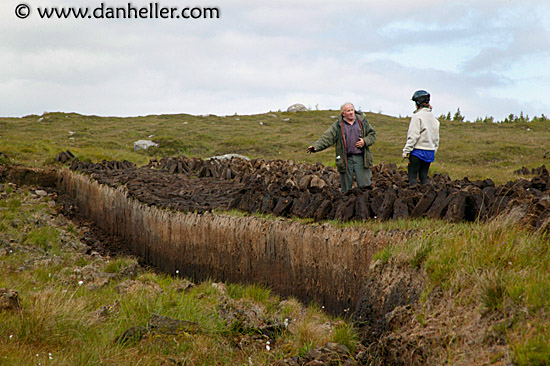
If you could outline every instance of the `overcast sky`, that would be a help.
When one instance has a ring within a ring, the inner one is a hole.
[[[208,1],[158,0],[158,5],[167,7],[218,7],[220,19],[41,19],[36,8],[79,6],[91,8],[128,6],[128,1],[112,0],[0,0],[0,116],[20,116],[57,111],[109,116],[131,116],[174,113],[229,115],[261,113],[286,109],[290,104],[301,103],[312,109],[338,109],[343,102],[350,101],[363,110],[395,116],[411,116],[414,106],[410,99],[416,89],[430,91],[435,115],[454,113],[458,107],[466,118],[492,116],[500,120],[510,114],[550,115],[550,1],[546,0],[300,0],[212,0]],[[19,20],[14,11],[19,4],[29,4],[29,18]],[[134,8],[149,7],[149,1],[135,0],[130,2]]]

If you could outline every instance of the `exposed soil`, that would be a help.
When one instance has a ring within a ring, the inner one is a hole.
[[[109,234],[95,225],[94,223],[79,215],[75,202],[67,195],[63,192],[55,191],[56,207],[60,213],[69,219],[78,227],[78,230],[81,235],[80,240],[87,247],[86,254],[90,254],[94,252],[98,253],[102,256],[108,257],[123,256],[133,256],[131,250],[122,238]],[[139,263],[145,267],[145,263]]]
[[[511,358],[504,335],[498,331],[499,325],[507,321],[505,315],[498,313],[484,313],[477,308],[465,304],[438,288],[431,291],[427,299],[421,302],[417,302],[423,288],[425,275],[421,269],[411,267],[406,258],[395,258],[388,263],[375,262],[371,267],[370,273],[364,287],[361,300],[353,317],[356,324],[360,326],[362,341],[368,348],[364,355],[358,356],[363,364],[376,366],[387,365],[484,365],[512,365]]]

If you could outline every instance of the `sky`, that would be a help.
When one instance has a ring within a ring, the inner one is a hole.
[[[412,115],[415,105],[410,99],[415,90],[422,89],[430,92],[434,115],[453,114],[458,110],[469,120],[491,116],[501,121],[509,115],[550,116],[550,1],[546,0],[300,0],[207,0],[122,1],[118,0],[2,0],[0,7],[0,116],[13,117],[59,111],[104,116],[138,116],[154,114],[234,115],[283,111],[296,102],[312,109],[337,109],[345,102],[353,102],[357,109],[398,117]],[[156,3],[158,7],[178,8],[178,16],[186,8],[194,8],[194,18],[164,19],[108,19],[108,8],[125,7],[148,9]],[[91,18],[47,19],[40,17],[40,11],[55,8],[89,8]],[[219,17],[210,18],[208,8],[217,8]]]

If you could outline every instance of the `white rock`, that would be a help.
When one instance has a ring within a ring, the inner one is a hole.
[[[292,105],[287,108],[287,112],[299,112],[308,111],[307,106],[306,108],[303,104],[297,103]]]
[[[142,149],[147,149],[150,147],[158,147],[158,144],[152,141],[148,140],[139,140],[135,142],[134,143],[134,151],[138,151]]]
[[[222,155],[211,157],[205,160],[210,160],[214,159],[221,160],[225,160],[233,158],[239,158],[250,161],[251,159],[248,157],[243,155],[237,154],[224,154],[226,155]]]
[[[34,194],[35,193],[38,196],[43,197],[47,196],[47,192],[43,190],[35,190]]]

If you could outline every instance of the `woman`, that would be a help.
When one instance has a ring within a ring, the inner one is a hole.
[[[430,165],[434,161],[436,152],[439,145],[439,122],[432,114],[432,108],[430,104],[430,95],[427,91],[419,90],[413,94],[412,99],[416,105],[416,110],[413,115],[410,122],[405,146],[403,149],[403,158],[409,158],[408,171],[409,184],[411,187],[417,185],[417,178],[419,178],[421,184],[426,184]]]

